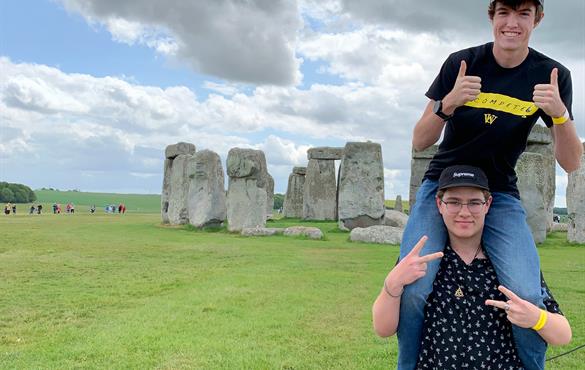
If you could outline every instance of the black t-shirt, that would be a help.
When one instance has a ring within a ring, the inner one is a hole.
[[[443,65],[440,72],[425,95],[432,100],[442,100],[453,88],[459,69],[461,60],[465,60],[467,65],[466,75],[481,76],[481,94],[476,100],[456,109],[454,115],[446,124],[443,140],[426,173],[425,178],[438,179],[442,170],[452,165],[468,164],[482,168],[488,177],[490,190],[509,193],[518,198],[517,179],[514,169],[519,156],[525,150],[528,136],[538,118],[542,118],[547,126],[552,126],[552,119],[533,104],[534,85],[550,83],[550,75],[553,68],[558,67],[558,79],[560,95],[572,118],[571,108],[572,102],[572,84],[569,70],[559,63],[530,48],[527,58],[518,66],[513,68],[502,68],[496,61],[493,55],[493,42],[460,51],[450,55]]]
[[[483,304],[488,299],[506,301],[506,297],[497,289],[499,284],[493,267],[489,259],[474,259],[470,265],[465,264],[450,246],[446,246],[435,281],[432,293],[428,296],[425,314],[423,336],[416,369],[438,370],[451,369],[503,369],[512,370],[523,369],[522,364],[517,354],[512,335],[512,328],[504,310]],[[546,285],[541,273],[541,284],[548,296],[544,301],[547,311],[562,314],[560,308]]]

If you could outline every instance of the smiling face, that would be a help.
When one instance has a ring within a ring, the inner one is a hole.
[[[456,187],[445,190],[441,200],[437,196],[437,205],[451,238],[455,237],[460,239],[481,238],[482,233],[485,221],[485,217],[489,209],[492,200],[491,195],[487,200],[483,191],[477,188],[469,187]],[[474,213],[470,212],[470,206],[461,206],[457,212],[452,211],[458,208],[456,203],[461,203],[465,204],[474,203],[482,203],[485,202],[485,205],[477,206],[471,206]]]
[[[528,51],[528,46],[531,33],[542,18],[543,14],[539,12],[537,16],[537,9],[533,2],[528,1],[515,8],[498,2],[495,5],[493,16],[491,19],[493,29],[495,53],[523,53]]]

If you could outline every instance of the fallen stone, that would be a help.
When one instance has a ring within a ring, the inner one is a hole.
[[[243,236],[271,236],[279,234],[283,234],[284,230],[283,228],[270,228],[254,227],[252,228],[246,228],[242,229],[241,234]]]
[[[396,227],[404,229],[407,223],[408,219],[409,216],[401,212],[394,210],[388,210],[388,208],[385,212],[384,221],[384,225]]]
[[[322,231],[318,228],[314,227],[295,226],[289,227],[284,230],[284,236],[298,236],[300,235],[305,236],[311,239],[322,239],[323,235]]]
[[[568,224],[566,223],[555,223],[557,222],[553,223],[552,230],[554,232],[567,232],[568,230]]]
[[[350,240],[354,242],[363,242],[383,244],[392,244],[399,245],[401,241],[404,229],[390,226],[376,225],[365,228],[354,228],[350,234]]]

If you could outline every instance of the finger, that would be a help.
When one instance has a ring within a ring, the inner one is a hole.
[[[552,86],[551,84],[536,84],[534,88],[535,91],[544,91],[551,90]]]
[[[428,239],[429,238],[425,235],[421,237],[421,238],[413,248],[409,254],[407,255],[414,255],[418,256],[423,247]]]
[[[466,68],[467,68],[465,60],[461,60],[460,66],[458,74],[458,77],[462,77],[465,76],[466,72]]]
[[[443,252],[437,252],[435,253],[423,256],[419,259],[420,264],[421,263],[424,263],[432,261],[443,257]]]
[[[464,82],[469,83],[481,83],[481,77],[477,76],[464,76]]]
[[[506,302],[494,300],[486,300],[485,303],[485,305],[492,306],[500,309],[504,309],[506,304]]]
[[[558,87],[558,68],[553,68],[553,69],[550,76],[550,84],[556,87]]]
[[[521,299],[514,293],[513,292],[502,285],[501,284],[498,288],[498,290],[499,290],[509,298],[507,299],[509,299],[513,301],[517,301]]]

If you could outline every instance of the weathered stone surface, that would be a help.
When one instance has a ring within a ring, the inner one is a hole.
[[[345,147],[345,155],[340,166],[338,211],[339,217],[339,227],[343,229],[352,229],[356,227],[365,227],[383,224],[385,208],[384,201],[384,179],[381,144],[369,142],[348,142]]]
[[[409,197],[409,205],[411,210],[416,200],[416,193],[422,182],[422,180],[434,155],[435,155],[438,150],[438,145],[432,145],[432,146],[422,151],[412,151],[411,170],[410,182]]]
[[[271,219],[272,218],[274,203],[274,181],[273,177],[269,174],[267,172],[266,183],[267,200],[266,207],[266,215],[267,219]]]
[[[283,233],[285,229],[283,228],[269,228],[255,227],[253,228],[246,228],[242,229],[241,234],[243,236],[271,236],[281,234]]]
[[[403,212],[402,198],[401,195],[397,195],[395,202],[394,210],[399,212]]]
[[[197,227],[216,227],[221,225],[226,218],[227,213],[226,200],[226,196],[224,188],[224,176],[220,156],[216,153],[209,150],[205,150],[196,153],[189,159],[188,174],[190,180],[188,198],[188,205],[189,223]]]
[[[318,147],[314,148],[310,148],[307,152],[307,159],[312,160],[310,159],[329,160],[339,160],[343,158],[344,152],[344,148],[330,147]]]
[[[406,225],[409,216],[401,212],[394,210],[388,210],[388,208],[385,212],[384,221],[384,225],[389,226],[404,228]]]
[[[301,218],[303,215],[303,195],[304,189],[306,168],[302,167],[305,171],[300,172],[294,170],[299,168],[299,167],[295,167],[290,175],[289,175],[287,191],[285,197],[283,207],[283,216],[288,217]]]
[[[516,166],[516,171],[518,178],[517,184],[520,194],[523,206],[526,212],[528,223],[532,232],[533,237],[536,243],[542,243],[546,238],[546,234],[549,215],[546,208],[548,203],[545,200],[545,172],[541,170],[546,166],[546,161],[543,155],[537,153],[525,152],[520,157]],[[549,218],[552,220],[552,213]]]
[[[547,232],[551,232],[554,209],[556,182],[556,162],[554,154],[554,148],[552,144],[552,136],[549,128],[539,125],[535,125],[530,135],[526,150],[526,152],[537,153],[543,155],[544,161],[544,167],[539,171],[543,172],[544,188],[544,194],[545,210],[548,215],[547,224]]]
[[[305,176],[306,174],[307,167],[303,167],[297,166],[298,167],[294,167],[292,173],[295,174]]]
[[[298,236],[300,235],[305,236],[311,239],[323,239],[323,232],[318,228],[314,227],[292,226],[294,227],[289,227],[284,230],[284,236]]]
[[[188,166],[193,155],[185,154],[180,154],[172,160],[168,159],[165,162],[165,178],[163,181],[163,189],[161,199],[161,211],[163,223],[168,223],[175,225],[186,224],[188,221],[188,212],[187,203],[189,188]]]
[[[542,144],[546,145],[548,144],[552,144],[552,138],[551,131],[548,127],[536,124],[531,131],[528,138],[528,144]]]
[[[335,166],[333,160],[319,160],[313,159],[309,161],[305,178],[303,197],[303,219],[308,220],[336,220],[337,216],[337,189],[335,175]]]
[[[390,226],[377,225],[364,228],[354,228],[350,234],[350,240],[354,242],[358,241],[363,242],[383,244],[394,244],[399,245],[401,241],[403,233],[403,229]]]
[[[552,230],[554,232],[567,232],[568,230],[568,224],[566,223],[553,223]]]
[[[568,177],[567,193],[567,209],[569,217],[568,233],[567,237],[570,242],[581,243],[585,243],[585,153],[581,159],[581,167],[576,171],[570,173]],[[585,142],[584,144],[584,151],[585,149]]]
[[[244,228],[257,227],[264,227],[266,222],[267,194],[267,170],[265,157],[262,151],[250,149],[233,148],[229,151],[227,161],[227,171],[229,179],[227,202],[228,231],[240,231]]]
[[[178,142],[180,143],[173,144],[166,147],[165,152],[165,158],[169,159],[173,159],[181,154],[188,154],[192,155],[196,152],[196,148],[194,144],[182,142]]]

